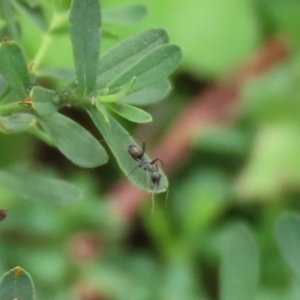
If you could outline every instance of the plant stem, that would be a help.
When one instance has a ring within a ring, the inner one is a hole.
[[[46,33],[44,37],[41,45],[38,51],[33,60],[34,64],[33,63],[32,71],[36,71],[40,66],[48,49],[50,44],[52,41],[52,35],[48,33]]]
[[[20,102],[13,102],[15,103],[11,103],[3,105],[0,106],[0,115],[10,115],[14,113],[27,112],[28,112],[28,109],[20,104]]]
[[[45,143],[50,146],[54,146],[53,142],[52,141],[46,133],[38,128],[37,126],[30,126],[27,130],[27,132],[32,134],[41,140]]]

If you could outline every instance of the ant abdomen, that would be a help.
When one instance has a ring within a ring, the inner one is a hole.
[[[151,180],[154,185],[154,186],[158,187],[160,183],[161,177],[161,173],[160,175],[159,171],[155,170],[157,171],[153,171],[151,174]]]
[[[143,158],[144,154],[144,151],[137,146],[135,145],[129,145],[127,149],[129,153],[134,160],[138,160]]]

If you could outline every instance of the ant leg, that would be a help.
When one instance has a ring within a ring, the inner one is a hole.
[[[143,141],[142,146],[142,154],[144,155],[146,150],[146,146],[145,141]]]
[[[154,195],[158,186],[157,183],[154,187],[153,191],[152,192],[152,204],[151,211],[151,215],[153,215],[155,203],[155,200]]]
[[[140,167],[139,165],[135,167],[126,177],[129,177],[136,169]]]
[[[153,165],[154,164],[158,161],[160,162],[162,166],[164,166],[163,162],[160,158],[156,158],[158,159],[155,159],[149,163]]]

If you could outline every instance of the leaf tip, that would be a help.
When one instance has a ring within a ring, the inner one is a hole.
[[[17,267],[15,268],[13,273],[15,278],[21,277],[20,276],[23,272],[21,268],[19,267]]]
[[[36,63],[32,62],[28,65],[28,68],[29,72],[33,72],[33,71],[35,64]]]
[[[10,41],[8,37],[4,37],[3,39],[3,43],[8,43]]]

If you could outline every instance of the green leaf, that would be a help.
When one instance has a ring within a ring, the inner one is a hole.
[[[12,0],[11,2],[16,9],[27,19],[31,21],[33,23],[41,30],[45,32],[48,28],[48,23],[46,18],[41,7],[42,6],[36,5],[38,4],[32,5],[30,5],[24,1]]]
[[[116,159],[119,165],[119,166],[126,176],[129,174],[131,175],[127,178],[141,189],[149,192],[153,192],[153,186],[150,182],[148,175],[144,170],[138,168],[132,173],[131,173],[133,169],[137,167],[137,162],[132,159],[127,150],[128,145],[136,145],[136,143],[129,134],[113,117],[109,116],[110,127],[109,125],[108,127],[101,113],[97,111],[97,109],[93,107],[88,107],[90,108],[86,108],[91,118],[96,126],[103,136],[108,145]],[[160,171],[161,175],[162,175],[159,187],[157,188],[156,192],[164,192],[168,186],[168,181],[161,169]],[[145,153],[145,159],[151,161],[149,157]]]
[[[101,95],[99,99],[100,99],[101,102],[107,103],[111,103],[118,102],[123,99],[130,89],[135,80],[135,76],[132,80],[122,87],[118,92],[106,95]]]
[[[285,213],[277,220],[274,229],[274,233],[276,242],[279,249],[285,261],[292,271],[297,278],[300,279],[300,218],[299,214],[293,213]]]
[[[16,91],[10,88],[12,87],[8,86],[7,87],[3,92],[1,96],[2,103],[1,104],[1,105],[10,104],[15,104],[17,102],[21,103],[20,102],[20,97]],[[3,107],[1,107],[1,110],[3,110]],[[8,113],[10,113],[9,111]]]
[[[126,40],[117,45],[104,54],[100,59],[98,65],[98,74],[97,81],[96,85],[98,89],[104,88],[107,84],[126,70],[133,64],[148,53],[159,46],[168,43],[169,39],[168,35],[166,31],[162,29],[152,29],[141,33]],[[127,82],[133,77],[133,75]]]
[[[61,80],[67,83],[71,82],[75,77],[75,73],[73,69],[65,68],[61,67],[53,68],[55,67],[51,68],[39,69],[35,72],[37,76],[53,78],[56,79]]]
[[[23,269],[19,267],[15,267],[15,268],[6,273],[1,277],[0,286],[0,300],[35,300],[35,294],[34,285],[32,280],[29,274]]]
[[[24,131],[29,127],[34,124],[35,120],[34,116],[28,113],[17,113],[7,116],[0,116],[1,130],[3,133],[7,133],[11,134],[12,133],[16,133]]]
[[[59,99],[55,91],[43,88],[43,87],[36,86],[31,90],[30,97],[32,101],[32,105],[33,107],[40,116],[48,115],[52,114],[58,110],[59,103]]]
[[[7,84],[2,74],[0,74],[0,95],[2,95],[2,94],[7,88]]]
[[[5,25],[1,26],[0,31],[0,39],[1,41],[6,38],[11,36],[8,25],[7,24],[3,24]],[[15,20],[13,26],[16,27],[17,37],[21,36],[21,28],[20,23]],[[16,40],[15,38],[14,40]]]
[[[83,95],[90,93],[94,87],[97,74],[97,65],[99,57],[100,43],[100,30],[101,20],[99,0],[73,0],[70,11],[70,31],[76,70],[79,92]]]
[[[19,96],[23,98],[26,97],[27,93],[24,84],[28,84],[31,82],[26,63],[22,52],[19,46],[15,42],[7,41],[3,41],[0,45],[0,71],[4,77],[7,82],[14,91],[16,91]]]
[[[130,67],[114,79],[108,84],[108,87],[119,87],[125,84],[134,77],[136,77],[135,83],[133,85],[130,91],[132,93],[141,89],[145,87],[149,86],[166,78],[172,74],[177,68],[181,60],[182,55],[181,50],[177,45],[167,44],[168,45],[163,45],[155,49],[135,63]]]
[[[82,167],[91,168],[106,164],[108,157],[103,147],[89,132],[77,123],[70,119],[58,113],[55,113],[49,117],[39,118],[39,120],[42,126],[49,135],[54,143],[65,156],[75,164]]]
[[[223,241],[224,243],[222,249],[220,277],[220,282],[221,286],[220,295],[220,300],[254,300],[256,296],[259,273],[259,257],[257,245],[251,232],[245,225],[241,224],[231,229],[227,234]]]
[[[82,193],[80,189],[73,185],[67,182],[57,179],[44,177],[40,175],[33,175],[32,173],[21,171],[4,171],[0,170],[0,184],[3,188],[8,190],[22,198],[26,200],[32,201],[38,203],[57,206],[65,206],[74,204],[79,201],[82,197]]]
[[[122,103],[117,103],[109,106],[114,112],[118,114],[124,118],[136,123],[144,123],[151,122],[152,120],[152,116],[148,113],[141,109],[135,107],[128,104]]]
[[[20,40],[20,32],[19,32],[17,23],[15,22],[14,13],[12,7],[11,2],[7,0],[2,0],[1,3],[1,12],[6,23],[8,30],[9,35],[5,37],[7,37],[14,40],[19,42]]]
[[[171,89],[171,85],[169,81],[165,79],[161,81],[147,87],[138,91],[125,96],[122,101],[123,102],[134,105],[140,106],[152,104],[157,102],[161,100],[166,97],[169,93]]]
[[[103,105],[99,100],[96,104],[96,106],[98,110],[103,116],[105,120],[105,122],[109,124],[109,119],[107,110],[105,106],[106,105]]]
[[[103,9],[102,15],[102,19],[103,23],[109,23],[118,24],[129,25],[137,23],[141,21],[146,17],[147,11],[146,7],[144,5],[140,5],[132,4],[134,5],[130,5],[119,7],[107,9]]]

